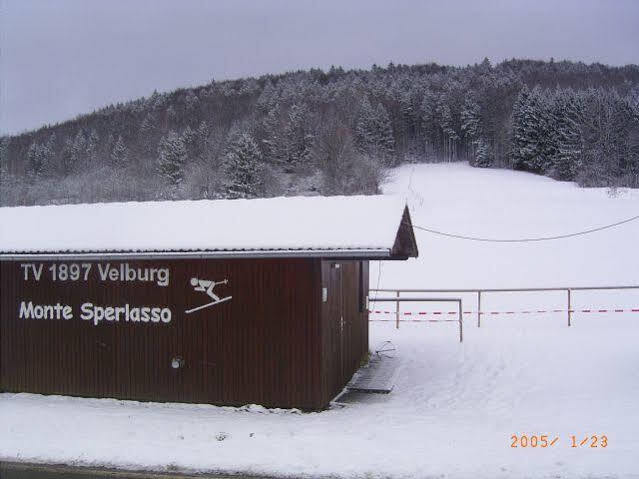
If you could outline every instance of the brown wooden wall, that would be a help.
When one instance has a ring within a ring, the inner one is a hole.
[[[90,277],[88,281],[53,281],[48,270],[52,262],[28,261],[44,265],[40,280],[26,279],[18,261],[0,261],[0,389],[7,391],[164,401],[179,401],[234,405],[253,403],[276,407],[322,408],[343,386],[367,348],[367,328],[362,315],[351,306],[359,262],[343,263],[341,293],[336,293],[334,276],[329,263],[314,259],[231,259],[209,260],[127,261],[133,267],[170,267],[170,285],[165,287],[143,282],[112,282]],[[101,321],[98,325],[79,318],[81,304],[86,302],[106,306],[168,306],[172,312],[171,323]],[[73,307],[74,319],[19,319],[20,301],[31,301],[35,304],[67,304]],[[204,293],[194,291],[190,283],[192,277],[220,281],[228,278],[228,285],[215,286],[214,292],[221,297],[232,296],[231,300],[188,315],[185,310],[210,301]],[[327,307],[334,308],[339,295],[345,304],[345,346],[339,340],[335,313],[327,314]],[[321,281],[329,282],[329,304],[321,304]],[[185,360],[184,368],[171,369],[171,358],[180,356]],[[119,266],[119,261],[88,261],[97,277],[97,263]],[[338,348],[344,359],[344,367],[337,365]],[[70,260],[66,264],[83,262]]]
[[[324,260],[321,266],[323,287],[328,288],[327,302],[322,305],[322,396],[326,403],[339,394],[366,357],[369,349],[368,334],[368,308],[366,302],[369,286],[369,261],[338,261]]]

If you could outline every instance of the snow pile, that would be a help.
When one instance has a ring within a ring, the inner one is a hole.
[[[61,252],[148,251],[216,251],[304,249],[349,250],[382,250],[387,252],[393,247],[405,206],[404,199],[381,195],[377,196],[333,197],[299,197],[247,200],[213,200],[162,202],[143,202],[0,208],[0,252]]]
[[[465,342],[458,343],[457,323],[403,323],[398,331],[391,322],[371,322],[371,346],[391,339],[403,364],[392,394],[369,396],[366,402],[344,403],[322,413],[300,414],[295,411],[271,411],[267,415],[262,407],[225,408],[202,405],[160,404],[9,394],[0,394],[0,457],[23,460],[116,465],[120,467],[228,471],[296,477],[503,478],[639,477],[639,414],[636,403],[639,396],[639,313],[573,314],[573,327],[567,328],[565,313],[486,317],[479,329],[472,314],[465,321]],[[639,210],[638,193],[622,191],[617,197],[609,197],[605,190],[586,190],[526,174],[471,169],[464,165],[425,165],[401,168],[387,190],[408,196],[414,223],[455,232],[498,237],[563,233],[614,222]],[[385,262],[380,277],[373,267],[370,281],[386,287],[506,287],[638,283],[639,259],[636,254],[639,225],[632,224],[575,239],[542,244],[479,244],[416,233],[423,257],[405,262]],[[566,306],[562,293],[490,294],[482,302],[483,310],[554,309]],[[575,292],[574,308],[639,307],[639,292]],[[512,434],[559,437],[552,448],[511,448]],[[607,435],[608,447],[571,447],[573,434],[579,443],[586,437]],[[404,310],[449,309],[450,305],[403,304]],[[476,309],[472,295],[464,296],[464,309]]]

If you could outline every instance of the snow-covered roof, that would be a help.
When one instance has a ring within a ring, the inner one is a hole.
[[[363,196],[337,197],[296,197],[244,200],[220,200],[136,202],[0,208],[0,255],[4,258],[31,256],[154,256],[222,257],[227,256],[302,256],[392,258],[405,258],[417,255],[417,249],[408,211],[402,199],[390,196]]]

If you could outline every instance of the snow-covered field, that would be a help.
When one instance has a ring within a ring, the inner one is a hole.
[[[178,404],[167,405],[130,402],[0,394],[0,458],[134,467],[237,471],[291,476],[500,478],[521,477],[639,477],[639,313],[575,313],[573,327],[567,328],[564,313],[486,317],[479,330],[472,314],[466,318],[464,344],[458,343],[456,323],[403,323],[398,331],[391,322],[371,322],[371,346],[391,339],[403,364],[393,393],[371,397],[367,402],[338,405],[323,413],[301,414],[294,411],[268,411],[258,407],[240,409]],[[461,164],[407,166],[397,170],[384,191],[407,196],[414,224],[449,232],[503,238],[561,234],[608,224],[639,213],[639,192],[621,191],[613,198],[604,189],[588,190],[526,174],[495,170],[477,170]],[[407,262],[385,263],[381,271],[373,264],[370,284],[388,288],[477,288],[639,284],[639,221],[592,235],[544,243],[510,244],[475,243],[416,232],[421,258]],[[491,294],[481,307],[486,310],[562,309],[565,305],[565,294],[559,293]],[[576,309],[639,308],[639,292],[575,293],[572,304]],[[553,447],[511,448],[512,434],[547,435],[549,442],[560,437]],[[571,447],[571,434],[580,441],[588,435],[607,436],[607,448]],[[405,304],[405,311],[450,309],[450,305]],[[476,309],[473,296],[464,296],[464,310]]]

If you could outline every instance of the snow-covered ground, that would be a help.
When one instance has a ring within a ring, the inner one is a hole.
[[[457,342],[457,323],[403,323],[398,331],[391,322],[371,322],[371,346],[391,339],[403,364],[393,393],[371,397],[367,402],[345,404],[320,413],[302,414],[292,411],[268,411],[258,407],[240,409],[178,404],[171,405],[11,394],[0,394],[0,458],[134,467],[237,471],[293,476],[501,478],[520,477],[639,477],[639,313],[575,313],[572,328],[566,327],[565,314],[487,316],[479,330],[472,314],[465,321],[465,343]],[[385,192],[407,195],[414,224],[450,232],[502,238],[561,234],[611,223],[639,213],[639,193],[622,190],[613,198],[604,190],[588,190],[523,173],[470,169],[466,164],[407,166],[396,170]],[[389,288],[475,288],[639,284],[639,222],[582,237],[545,243],[513,244],[475,243],[416,232],[421,254],[417,260],[384,264],[380,275],[376,263],[371,270],[371,284]],[[492,294],[482,301],[484,310],[560,309],[566,306],[564,293]],[[639,308],[639,292],[594,293],[584,292],[574,294],[573,305],[576,309]],[[512,434],[548,435],[549,441],[560,438],[551,448],[510,448]],[[580,441],[588,435],[607,436],[606,448],[571,447],[571,434]],[[449,305],[404,304],[404,311],[451,309]],[[475,310],[474,297],[464,296],[464,310]]]
[[[476,169],[462,163],[405,166],[394,171],[384,191],[405,196],[410,206],[413,223],[436,230],[464,235],[492,238],[520,238],[561,235],[610,224],[639,214],[639,190],[619,189],[614,197],[604,188],[582,189],[573,184],[525,173],[493,169]],[[395,288],[493,288],[586,286],[628,283],[639,284],[639,220],[616,228],[572,239],[533,243],[488,243],[459,240],[416,231],[420,253],[420,258],[404,263],[384,263],[380,286]],[[378,284],[375,263],[371,273],[371,284]]]

